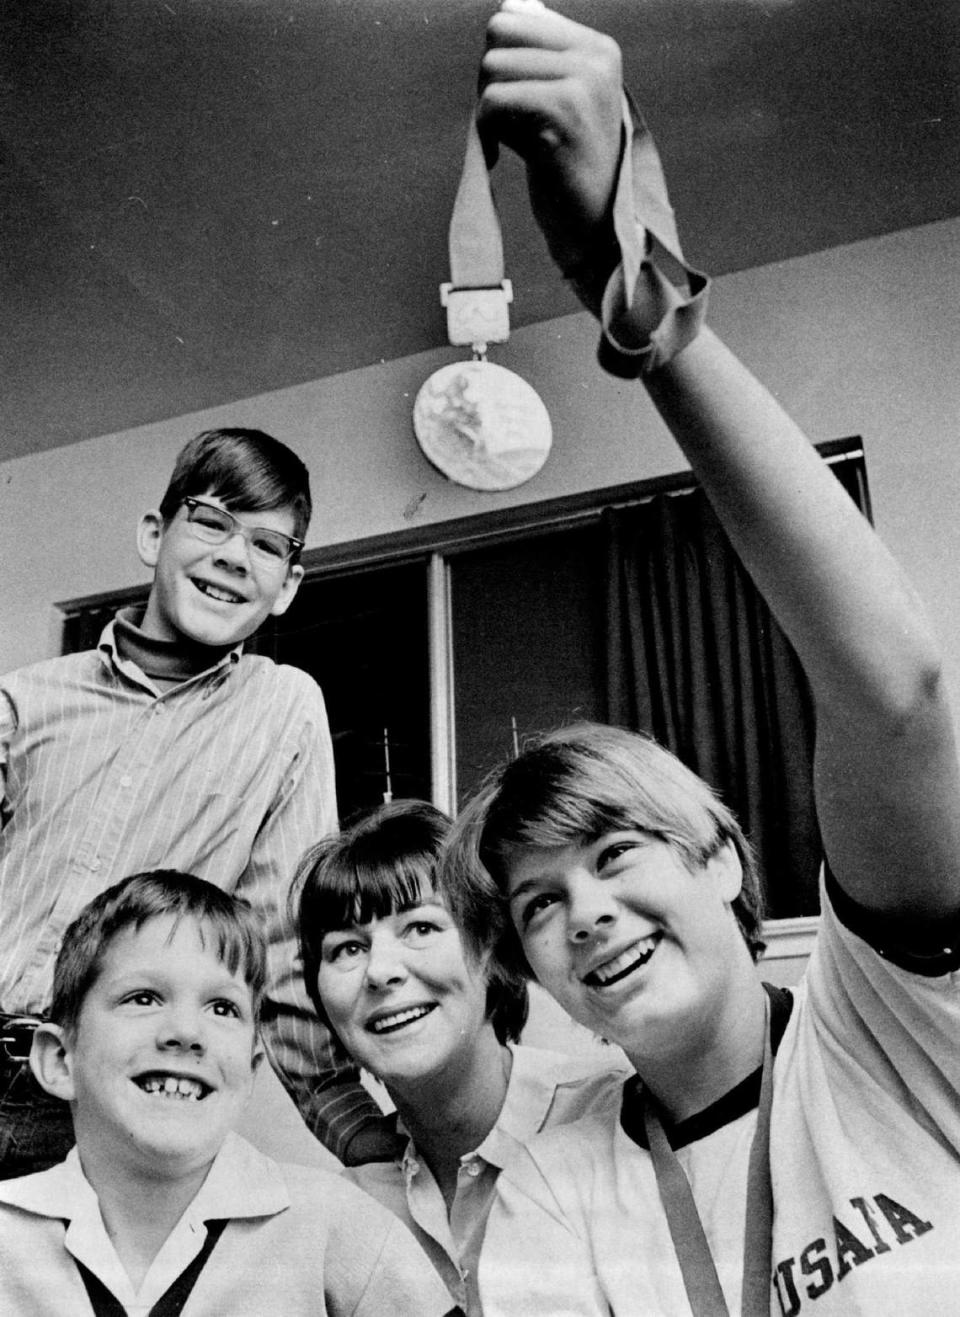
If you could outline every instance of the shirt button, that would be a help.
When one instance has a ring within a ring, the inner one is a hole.
[[[129,787],[132,782],[132,778],[128,775],[123,775],[120,780],[120,785],[125,788]]]
[[[101,867],[101,862],[99,858],[95,858],[90,861],[89,865],[90,871],[97,872]]]
[[[467,1173],[470,1177],[474,1178],[480,1174],[481,1168],[479,1162],[476,1160],[472,1160],[467,1164],[466,1169]]]
[[[408,1168],[411,1175],[416,1175],[419,1171],[419,1163],[415,1160],[410,1160],[408,1163]]]

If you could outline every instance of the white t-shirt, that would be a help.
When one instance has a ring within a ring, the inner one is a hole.
[[[774,1214],[772,1312],[776,1317],[852,1317],[856,1314],[934,1317],[960,1310],[960,971],[926,978],[891,965],[838,921],[824,892],[821,932],[775,1060],[771,1144]],[[608,1110],[536,1137],[501,1175],[480,1261],[479,1282],[485,1317],[559,1317],[615,1314],[619,1317],[689,1317],[690,1310],[648,1154]],[[741,1112],[734,1093],[709,1112],[701,1133],[676,1151],[693,1191],[731,1314],[739,1314],[748,1152],[756,1121],[755,1106]]]

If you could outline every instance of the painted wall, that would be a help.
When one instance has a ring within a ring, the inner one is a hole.
[[[421,380],[453,354],[446,350],[389,363],[0,465],[0,672],[59,651],[58,603],[121,588],[147,579],[134,554],[133,531],[139,512],[157,503],[180,443],[201,429],[218,424],[258,425],[291,443],[311,466],[317,511],[308,546],[314,547],[676,471],[682,458],[639,389],[604,377],[593,362],[595,330],[588,316],[575,315],[524,329],[495,358],[520,371],[539,389],[553,415],[556,448],[545,470],[524,488],[500,496],[470,493],[450,485],[421,459],[412,437],[408,415]],[[960,221],[951,221],[724,278],[716,285],[710,318],[716,329],[774,391],[815,441],[859,433],[864,437],[877,525],[917,585],[939,626],[952,675],[960,671],[960,613],[956,564],[960,562],[960,518],[954,514],[960,474]],[[243,1130],[270,1153],[319,1165],[332,1160],[309,1135],[273,1075],[264,1070]],[[531,1042],[591,1048],[550,1001],[539,1001],[531,1022]],[[802,958],[778,965],[772,977],[791,981]]]
[[[555,450],[544,470],[526,486],[502,495],[472,493],[451,485],[419,456],[408,419],[415,390],[430,371],[455,355],[446,348],[29,457],[0,463],[0,672],[58,651],[59,631],[56,604],[146,580],[134,553],[133,531],[138,514],[158,501],[179,444],[203,427],[247,423],[273,432],[299,450],[311,467],[317,509],[308,545],[314,547],[678,470],[683,460],[639,388],[606,378],[593,363],[594,325],[587,315],[572,315],[520,330],[496,359],[519,370],[538,388],[554,416]],[[933,225],[724,278],[716,285],[710,318],[716,329],[774,391],[815,440],[863,434],[878,526],[915,581],[939,623],[952,669],[960,669],[960,616],[953,563],[960,561],[960,521],[953,512],[960,483],[960,344],[956,308],[960,303],[960,220]]]

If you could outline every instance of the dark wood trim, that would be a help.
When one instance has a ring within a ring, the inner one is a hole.
[[[308,580],[325,575],[360,572],[390,563],[420,559],[426,560],[435,553],[453,555],[483,543],[492,545],[499,541],[544,534],[564,526],[596,519],[606,507],[626,506],[665,494],[683,493],[697,484],[691,471],[682,472],[616,485],[491,512],[484,512],[409,529],[360,538],[306,551],[302,559]],[[86,609],[111,604],[118,608],[146,600],[150,586],[144,585],[61,602],[55,605],[66,617]],[[831,465],[864,456],[863,439],[853,436],[816,444],[817,451]],[[868,493],[865,489],[865,510],[872,521]]]
[[[684,471],[663,476],[606,487],[492,512],[485,512],[397,532],[353,540],[307,552],[302,559],[309,576],[352,568],[356,570],[417,557],[427,558],[435,553],[454,554],[479,544],[547,533],[561,526],[598,518],[603,508],[629,505],[665,494],[682,493],[697,486],[692,472]],[[817,451],[831,465],[864,456],[863,439],[854,436],[816,444]]]

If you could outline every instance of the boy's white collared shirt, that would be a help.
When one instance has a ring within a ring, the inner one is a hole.
[[[265,1168],[271,1164],[253,1153],[257,1165],[251,1166],[251,1148],[231,1133],[214,1161],[204,1182],[158,1253],[136,1292],[105,1229],[96,1194],[84,1175],[76,1147],[71,1150],[64,1162],[46,1172],[0,1183],[0,1200],[41,1215],[68,1221],[63,1243],[68,1252],[92,1272],[122,1304],[129,1317],[144,1317],[199,1253],[207,1239],[206,1220],[272,1216],[289,1206],[289,1190],[277,1170],[265,1177]]]

